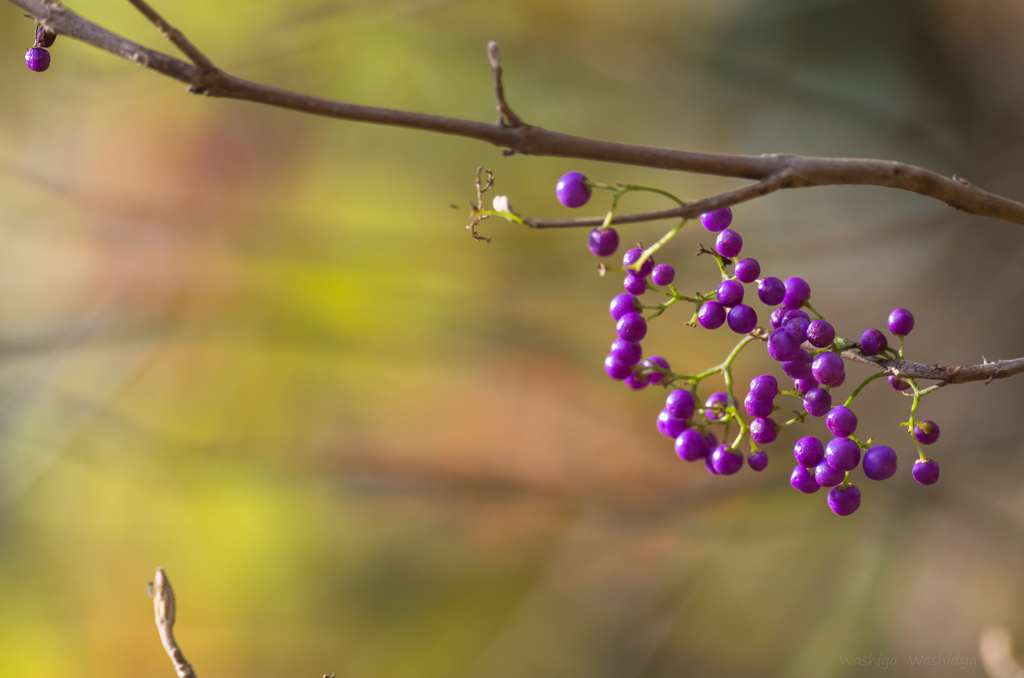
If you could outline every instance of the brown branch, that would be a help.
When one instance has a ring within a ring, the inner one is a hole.
[[[892,360],[874,356],[867,356],[857,349],[850,349],[839,354],[844,359],[869,365],[887,371],[899,377],[932,380],[952,384],[957,384],[976,381],[984,381],[989,384],[992,380],[1005,378],[1024,372],[1024,358],[1001,360],[990,362],[986,360],[981,365],[951,366],[932,365],[897,359]]]
[[[168,39],[176,46],[204,73],[210,73],[218,71],[212,61],[188,40],[184,35],[165,20],[143,0],[129,0],[129,2],[157,27],[161,34]]]
[[[964,212],[1024,224],[1024,204],[985,191],[960,178],[945,177],[918,167],[893,161],[841,158],[822,158],[783,154],[748,156],[708,154],[602,141],[569,135],[526,124],[508,126],[348,103],[315,97],[250,82],[219,71],[209,78],[202,68],[139,45],[86,20],[59,3],[40,0],[8,0],[29,13],[51,32],[72,37],[188,84],[210,96],[255,102],[329,117],[445,133],[485,141],[516,153],[542,156],[567,157],[763,181],[775,176],[783,176],[779,189],[837,185],[871,185],[901,189],[933,198]]]
[[[487,46],[487,56],[492,70],[496,107],[500,115],[500,119],[506,126],[517,127],[524,125],[523,121],[513,112],[506,102],[503,85],[500,48],[496,42],[490,41]]]
[[[176,610],[176,604],[173,589],[162,567],[157,567],[153,586],[153,591],[155,618],[157,628],[163,645],[174,666],[175,672],[179,678],[196,678],[193,668],[186,660],[173,635],[173,626],[175,622]]]

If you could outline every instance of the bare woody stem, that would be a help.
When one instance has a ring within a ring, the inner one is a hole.
[[[173,589],[162,567],[157,567],[153,586],[153,591],[155,618],[157,628],[163,645],[172,662],[176,673],[179,678],[196,678],[193,668],[184,657],[173,634],[173,630],[176,614],[176,603]]]
[[[192,91],[215,97],[243,100],[334,118],[425,130],[477,139],[520,154],[598,160],[608,162],[746,179],[759,182],[750,188],[716,197],[719,206],[742,202],[780,189],[836,185],[870,185],[895,188],[934,198],[964,212],[1024,224],[1024,204],[985,191],[958,177],[949,178],[908,164],[885,160],[810,157],[787,154],[752,156],[708,154],[595,140],[556,132],[523,123],[505,103],[498,50],[487,49],[495,79],[497,104],[502,120],[495,124],[335,101],[253,83],[220,71],[197,49],[141,0],[131,1],[194,62],[189,63],[139,45],[81,17],[58,2],[39,0],[8,0],[36,18],[49,31],[85,42],[190,85]],[[693,216],[696,203],[666,213],[618,217],[617,223]],[[556,221],[533,220],[538,227],[568,226]]]

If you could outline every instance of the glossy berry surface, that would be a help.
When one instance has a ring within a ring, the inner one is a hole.
[[[623,287],[626,292],[638,296],[644,294],[647,288],[646,279],[631,272],[626,274],[623,283]]]
[[[801,349],[797,357],[792,360],[783,362],[782,364],[783,370],[787,375],[795,380],[809,378],[812,376],[810,355],[805,350]]]
[[[666,399],[665,408],[674,416],[683,419],[688,419],[694,414],[696,403],[696,399],[690,391],[680,389],[671,392]]]
[[[893,476],[897,469],[897,456],[893,449],[886,446],[874,446],[864,453],[862,466],[865,474],[869,479],[879,481],[887,479]]]
[[[633,370],[633,364],[627,363],[613,355],[606,356],[604,364],[606,373],[613,379],[622,380],[629,376]]]
[[[614,253],[618,247],[620,241],[618,233],[613,228],[593,229],[588,237],[588,248],[593,255],[602,257],[608,256]]]
[[[711,395],[705,402],[705,414],[709,420],[716,421],[720,421],[726,418],[727,414],[722,411],[728,405],[728,397],[726,393],[722,392],[718,392]]]
[[[820,384],[833,385],[838,381],[840,377],[845,377],[845,370],[842,359],[834,353],[830,352],[827,352],[816,355],[812,363],[812,372],[814,377]]]
[[[939,465],[933,460],[924,461],[918,458],[913,465],[912,474],[915,480],[922,485],[931,485],[936,483],[939,477]]]
[[[635,295],[624,293],[618,295],[612,299],[609,310],[611,317],[617,321],[623,316],[628,313],[639,312],[641,309],[641,304]]]
[[[824,447],[818,438],[811,436],[806,436],[798,440],[794,447],[793,451],[794,457],[799,465],[805,467],[813,467],[820,463],[824,458]]]
[[[638,313],[632,312],[624,315],[620,318],[616,326],[616,330],[619,337],[625,341],[634,342],[640,341],[647,335],[647,324],[644,318]]]
[[[818,491],[821,487],[815,479],[814,473],[809,469],[801,465],[797,465],[793,470],[790,477],[790,483],[793,488],[805,494],[811,494]]]
[[[819,387],[819,383],[812,377],[810,378],[794,380],[794,389],[799,393],[801,397],[806,396],[810,391]]]
[[[784,284],[779,278],[771,277],[765,277],[758,285],[758,296],[761,302],[769,306],[775,306],[779,304],[784,300],[786,293],[786,289]]]
[[[860,447],[853,441],[848,438],[834,438],[825,446],[825,462],[830,466],[838,471],[850,471],[857,467],[860,461],[861,455]]]
[[[41,72],[45,71],[49,68],[51,59],[48,51],[40,47],[34,47],[27,50],[25,54],[25,61],[28,68],[36,72]]]
[[[716,239],[715,250],[722,256],[728,258],[736,257],[742,249],[743,241],[741,236],[737,232],[727,229],[720,232]]]
[[[826,424],[829,430],[836,436],[840,438],[844,438],[853,434],[856,430],[858,422],[856,415],[850,408],[841,405],[832,409],[826,417]]]
[[[861,503],[861,494],[858,488],[854,484],[844,488],[838,487],[834,487],[829,491],[827,499],[829,506],[837,516],[847,516],[855,512],[859,507]]]
[[[831,487],[843,482],[846,472],[835,469],[824,459],[814,467],[814,476],[817,483],[822,487]]]
[[[735,265],[735,275],[738,280],[743,283],[753,283],[760,275],[760,266],[757,260],[752,258],[748,258],[740,261]]]
[[[817,348],[826,348],[832,344],[836,336],[834,328],[828,321],[816,320],[811,322],[807,329],[807,341]]]
[[[711,456],[711,462],[715,472],[719,475],[730,475],[736,473],[742,468],[744,460],[742,455],[733,451],[726,445],[719,445],[715,449]]]
[[[768,461],[768,456],[764,451],[760,451],[753,454],[748,458],[748,465],[755,471],[762,471],[767,467]]]
[[[591,196],[591,190],[586,182],[586,178],[581,172],[569,172],[562,176],[556,183],[556,196],[560,203],[567,207],[576,208],[583,206],[588,202]]]
[[[630,366],[638,364],[642,357],[642,345],[638,342],[627,342],[620,338],[614,340],[611,345],[610,356],[614,357]]]
[[[864,353],[868,355],[874,355],[879,353],[888,346],[887,340],[884,334],[879,329],[868,329],[862,335],[860,341],[861,348]]]
[[[639,261],[643,254],[643,250],[639,248],[634,248],[627,251],[623,257],[623,266],[629,268]],[[653,257],[648,257],[640,267],[638,271],[629,271],[633,274],[643,278],[651,274],[655,265]]]
[[[772,419],[768,417],[757,418],[752,421],[750,425],[750,434],[752,439],[758,444],[769,444],[775,441],[777,437],[776,422]]]
[[[785,295],[782,302],[785,307],[791,309],[799,309],[810,297],[810,286],[806,281],[798,277],[791,277],[784,282],[785,290]]]
[[[625,378],[624,383],[632,390],[637,391],[642,390],[647,387],[649,383],[646,375],[641,375],[638,371],[634,370]]]
[[[701,214],[700,217],[701,222],[705,229],[712,232],[720,232],[727,228],[732,223],[732,213],[730,207],[725,207],[713,211]]]
[[[642,366],[648,368],[659,367],[666,372],[670,371],[670,366],[668,362],[664,357],[656,355],[651,355],[648,359],[644,360]],[[658,383],[664,378],[665,374],[654,369],[648,376],[648,382],[652,384]]]
[[[913,314],[909,311],[901,308],[897,308],[890,313],[888,317],[888,325],[891,332],[898,336],[903,336],[907,335],[913,330],[915,322]]]
[[[744,304],[738,304],[729,310],[727,316],[727,321],[731,330],[739,334],[746,334],[752,331],[757,326],[757,315],[753,308]]]
[[[820,417],[826,415],[831,408],[832,400],[830,393],[821,388],[813,388],[805,393],[803,399],[803,407],[812,417]]]
[[[709,452],[707,442],[704,436],[697,429],[686,429],[676,438],[675,445],[675,451],[678,456],[686,461],[692,462],[707,457]]]
[[[919,443],[927,445],[935,443],[939,438],[940,433],[939,426],[929,419],[915,423],[913,430],[913,434],[915,438]]]
[[[798,344],[802,344],[806,339],[806,334],[810,323],[806,318],[798,317],[794,318],[784,318],[781,328],[795,340]]]
[[[54,43],[57,36],[53,33],[49,32],[45,27],[39,26],[36,32],[35,40],[36,44],[42,47],[47,48],[51,47]]]
[[[744,297],[744,289],[742,284],[735,280],[723,280],[719,285],[717,289],[717,301],[726,307],[732,307],[742,302]]]
[[[653,269],[651,275],[651,280],[657,285],[662,286],[666,286],[672,283],[675,277],[675,270],[670,264],[658,264]]]
[[[686,420],[674,416],[667,409],[663,409],[659,414],[657,420],[657,430],[663,435],[675,439],[687,428],[687,424]]]
[[[793,340],[782,328],[771,331],[767,342],[769,355],[774,359],[781,362],[791,360],[799,356],[801,350],[800,344]]]
[[[767,417],[773,410],[773,404],[771,400],[761,400],[755,397],[753,393],[748,393],[744,400],[744,406],[748,414],[753,417]]]
[[[725,323],[726,317],[726,309],[721,303],[714,301],[708,301],[703,303],[698,313],[698,321],[703,328],[708,329],[716,329],[720,327]]]
[[[779,389],[777,380],[773,375],[758,375],[752,379],[750,383],[750,394],[759,400],[772,401],[778,393]]]

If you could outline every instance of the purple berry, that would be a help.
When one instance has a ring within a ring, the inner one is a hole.
[[[755,471],[761,471],[765,469],[768,463],[768,456],[763,450],[750,455],[748,459],[749,466]]]
[[[901,308],[897,308],[890,313],[888,317],[888,325],[891,332],[898,336],[904,336],[909,334],[913,330],[915,322],[913,314],[909,311]]]
[[[830,393],[821,388],[814,388],[809,390],[804,394],[803,401],[803,407],[812,417],[820,417],[825,415],[831,407],[832,401]]]
[[[681,435],[686,428],[687,423],[685,419],[681,419],[674,416],[667,409],[663,409],[659,414],[657,420],[657,429],[663,435],[674,439]]]
[[[832,409],[828,414],[826,418],[826,424],[828,428],[833,434],[839,438],[844,438],[853,434],[857,427],[858,421],[854,412],[846,406],[841,405]]]
[[[771,402],[778,393],[778,383],[774,376],[765,374],[754,377],[750,383],[750,394],[759,400]]]
[[[735,275],[738,280],[743,283],[753,283],[760,275],[760,266],[756,259],[750,258],[739,261],[735,266]]]
[[[725,323],[726,317],[726,309],[721,303],[714,301],[707,301],[702,304],[698,313],[698,320],[701,326],[707,329],[716,329],[720,327]]]
[[[738,304],[729,310],[727,317],[728,324],[731,330],[740,334],[746,334],[752,331],[757,325],[757,314],[751,307],[744,304]]]
[[[654,355],[643,361],[642,367],[649,368],[659,367],[666,372],[670,372],[670,366],[667,360],[661,356]],[[662,372],[655,370],[648,375],[648,382],[652,384],[660,383],[666,375]]]
[[[797,357],[789,361],[782,362],[783,371],[794,380],[810,378],[812,376],[811,367],[811,360],[810,356],[805,350],[801,349]]]
[[[611,343],[610,357],[613,357],[630,366],[633,366],[639,363],[642,357],[642,345],[638,342],[628,342],[621,339],[616,339]]]
[[[736,473],[742,468],[744,460],[743,455],[733,451],[725,444],[717,446],[711,456],[711,461],[715,472],[719,475],[730,475]]]
[[[798,277],[790,277],[785,282],[785,295],[783,300],[783,304],[786,308],[793,309],[798,309],[810,298],[810,286],[806,281]]]
[[[784,318],[784,324],[791,320],[799,318],[810,322],[809,316],[806,312],[801,309],[787,309]]]
[[[711,452],[718,446],[719,442],[718,438],[714,432],[709,430],[704,436],[706,444],[707,453],[710,457]]]
[[[817,483],[822,487],[830,487],[840,484],[845,478],[845,472],[835,469],[824,459],[814,467],[814,476]]]
[[[735,280],[723,280],[717,288],[717,299],[724,307],[731,307],[735,306],[743,301],[744,293],[743,285]]]
[[[705,467],[708,472],[713,475],[718,475],[718,472],[714,468],[712,461],[712,454],[709,452],[704,458]]]
[[[786,289],[785,285],[780,279],[773,277],[767,277],[762,279],[758,286],[758,298],[766,305],[771,306],[775,306],[783,301],[786,295]]]
[[[653,269],[651,275],[651,279],[656,285],[665,286],[669,285],[674,281],[675,273],[674,268],[668,264],[658,264]]]
[[[841,386],[845,381],[846,376],[844,371],[840,376],[831,386],[837,388]]]
[[[837,516],[847,516],[853,513],[859,508],[861,501],[861,494],[858,488],[852,484],[844,488],[840,487],[834,487],[829,491],[827,499],[829,506]]]
[[[824,458],[824,448],[822,444],[816,437],[810,436],[806,436],[798,440],[794,446],[793,453],[798,464],[805,467],[813,467],[820,463]]]
[[[788,311],[783,307],[778,307],[771,312],[770,319],[770,324],[772,329],[777,329],[781,328],[785,321],[785,315]]]
[[[586,204],[589,200],[591,196],[591,189],[587,184],[587,179],[581,172],[569,172],[562,176],[556,184],[556,197],[564,206],[572,208],[577,208]]]
[[[627,363],[613,355],[608,355],[604,361],[605,370],[609,377],[616,380],[622,380],[631,375],[633,369],[633,365]]]
[[[813,360],[812,365],[812,372],[813,376],[819,383],[829,385],[834,385],[841,377],[845,378],[845,370],[842,359],[834,353],[830,352],[826,352],[817,355]]]
[[[791,473],[790,483],[793,488],[805,494],[811,494],[818,491],[821,487],[817,482],[814,475],[811,470],[798,464]]]
[[[722,392],[718,392],[711,395],[705,402],[705,415],[711,421],[723,421],[728,415],[723,410],[728,404],[728,397],[726,393]]]
[[[862,351],[867,355],[874,355],[879,353],[887,347],[887,340],[880,330],[874,329],[868,329],[861,335],[860,343]]]
[[[619,244],[619,235],[613,228],[596,228],[589,233],[588,246],[592,254],[603,257],[613,254],[616,250]]]
[[[866,476],[870,479],[878,481],[887,479],[895,474],[897,467],[897,455],[892,449],[886,446],[876,446],[871,448],[864,453],[863,462],[863,469]]]
[[[830,466],[838,471],[850,471],[857,467],[860,461],[861,453],[859,445],[848,438],[834,438],[825,446],[825,460]]]
[[[641,277],[631,272],[626,274],[623,283],[623,287],[627,293],[638,296],[644,294],[647,288],[646,278]]]
[[[818,388],[819,384],[813,377],[794,380],[794,389],[802,396],[804,396],[812,390]]]
[[[25,61],[28,68],[39,73],[45,71],[49,68],[51,59],[49,52],[45,49],[40,47],[34,47],[27,50],[25,56]]]
[[[646,375],[641,375],[638,370],[634,370],[625,378],[624,382],[631,390],[638,391],[642,390],[647,387],[649,383]]]
[[[930,420],[925,420],[915,423],[913,430],[913,434],[915,438],[919,443],[927,445],[933,444],[938,440],[940,433],[939,426]]]
[[[902,391],[910,388],[910,384],[905,379],[899,378],[894,375],[889,375],[888,380],[890,384],[895,390]]]
[[[915,480],[922,485],[931,485],[936,483],[939,477],[939,465],[932,459],[927,460],[917,459],[913,465],[912,474]]]
[[[620,318],[617,324],[616,329],[618,336],[625,341],[636,342],[640,341],[647,335],[647,324],[644,318],[638,313],[632,312],[624,315]]]
[[[807,341],[813,346],[817,348],[824,348],[830,346],[833,342],[835,338],[835,330],[831,324],[822,320],[816,320],[811,322],[807,329]]]
[[[751,438],[758,444],[769,444],[775,441],[777,437],[777,424],[773,419],[766,417],[764,418],[757,418],[752,421],[750,427]]]
[[[635,295],[624,293],[618,295],[612,299],[609,310],[612,318],[617,321],[623,316],[629,313],[638,312],[641,310],[641,303]]]
[[[755,397],[753,391],[744,398],[744,406],[748,414],[753,417],[766,417],[771,414],[773,407],[772,401],[761,400]]]
[[[809,326],[809,321],[805,318],[798,317],[792,318],[786,317],[783,322],[782,329],[788,333],[799,345],[806,341],[807,330]]]
[[[643,250],[639,248],[634,248],[627,251],[623,257],[623,266],[628,269],[639,261],[643,254]],[[644,278],[652,273],[655,263],[652,257],[648,257],[640,267],[639,271],[631,271],[635,275]]]
[[[680,389],[671,392],[666,399],[665,409],[672,413],[673,416],[682,419],[687,420],[693,415],[696,404],[696,400],[694,396],[690,391]]]
[[[701,223],[708,231],[715,232],[719,232],[727,228],[732,223],[732,213],[730,207],[724,207],[713,211],[700,214]]]
[[[767,347],[769,355],[774,359],[781,362],[791,360],[799,356],[801,349],[800,344],[795,341],[782,329],[777,329],[772,331],[768,338]]]
[[[692,462],[708,456],[707,440],[697,429],[685,429],[676,439],[675,444],[675,449],[678,456],[686,461]]]
[[[42,47],[47,48],[51,47],[54,43],[56,38],[56,34],[49,31],[45,27],[39,26],[36,32],[35,40],[36,44]]]
[[[741,251],[743,242],[741,237],[737,232],[727,229],[718,234],[716,241],[715,250],[722,256],[728,258],[736,257]]]

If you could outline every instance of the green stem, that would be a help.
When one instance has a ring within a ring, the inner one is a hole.
[[[854,390],[845,402],[843,406],[849,407],[860,392],[864,389],[867,384],[876,379],[887,376],[885,372],[879,372],[867,378]]]
[[[815,309],[813,305],[811,305],[809,301],[805,301],[804,306],[808,309],[820,320],[825,320],[824,316]]]

